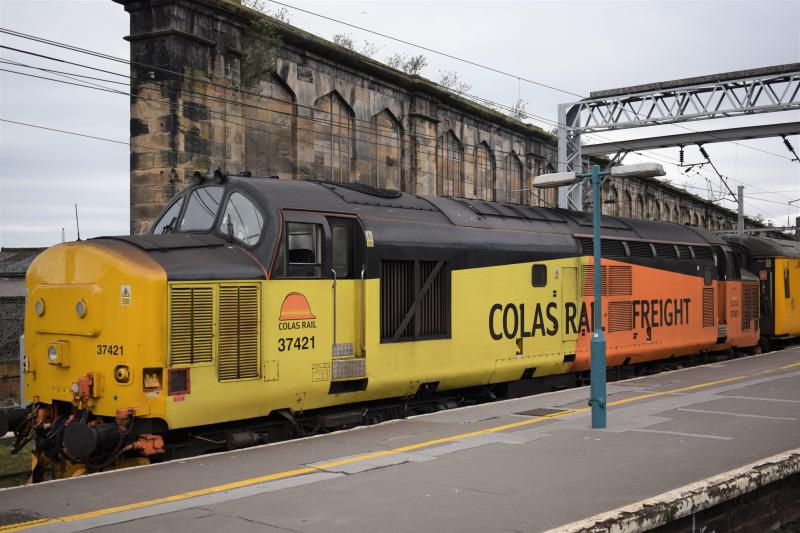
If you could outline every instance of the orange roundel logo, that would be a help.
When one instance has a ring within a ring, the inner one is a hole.
[[[281,306],[279,320],[283,321],[290,320],[310,320],[316,318],[311,309],[307,299],[303,294],[295,292],[290,292],[285,298]]]

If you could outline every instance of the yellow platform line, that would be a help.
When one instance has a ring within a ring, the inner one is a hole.
[[[589,411],[591,407],[583,407],[550,414],[539,417],[445,437],[376,452],[371,452],[316,465],[312,467],[303,467],[194,490],[167,496],[60,517],[34,520],[0,527],[0,533],[20,530],[39,526],[80,521],[177,501],[195,497],[216,494],[261,483],[299,476],[332,468],[398,454],[473,437],[529,426],[546,421]],[[609,407],[621,405],[637,401],[700,389],[744,379],[755,375],[748,374],[716,380],[679,388],[645,394],[608,402]],[[779,370],[800,366],[799,362],[775,368]]]

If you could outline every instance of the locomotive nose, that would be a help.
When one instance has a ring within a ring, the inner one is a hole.
[[[165,348],[163,338],[156,334],[164,320],[167,281],[166,270],[140,248],[122,240],[104,238],[93,240],[59,244],[40,254],[28,270],[26,283],[28,292],[25,321],[25,353],[29,366],[24,375],[24,396],[28,401],[48,404],[54,401],[73,402],[75,393],[71,386],[83,377],[90,376],[91,386],[88,393],[95,414],[112,416],[118,408],[145,405],[141,374],[129,374],[118,380],[121,367],[128,368],[135,363],[154,368],[162,366]]]

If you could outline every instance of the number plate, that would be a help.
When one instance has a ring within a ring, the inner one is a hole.
[[[120,356],[124,356],[124,345],[106,344],[98,344],[96,348],[96,355]]]

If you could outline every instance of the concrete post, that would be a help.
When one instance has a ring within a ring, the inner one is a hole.
[[[744,186],[740,185],[738,188],[738,211],[737,230],[739,234],[744,234],[744,217],[743,204],[744,200],[743,195]]]

